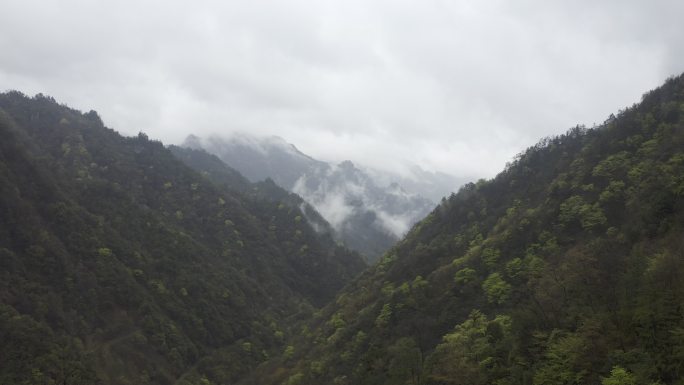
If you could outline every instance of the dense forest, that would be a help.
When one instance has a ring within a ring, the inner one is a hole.
[[[544,139],[518,156],[496,178],[467,185],[443,202],[375,265],[369,268],[308,324],[303,326],[291,352],[261,367],[245,384],[523,384],[546,385],[573,384],[681,384],[684,377],[684,94],[684,76],[669,79],[663,86],[644,95],[641,102],[612,116],[602,125],[588,129],[578,126],[559,136]]]
[[[545,138],[519,155],[495,178],[468,184],[442,202],[374,265],[366,268],[361,257],[333,241],[330,227],[310,205],[268,180],[255,185],[205,151],[165,146],[144,136],[124,137],[104,126],[97,113],[72,110],[41,94],[30,98],[16,91],[0,94],[0,301],[0,384],[281,384],[290,385],[603,384],[683,384],[684,365],[684,74],[645,94],[640,102],[615,114],[598,127],[576,127],[561,136]]]
[[[360,256],[336,244],[325,230],[325,222],[310,208],[300,208],[301,201],[271,183],[253,185],[221,163],[202,173],[194,170],[162,145],[144,136],[124,137],[105,127],[95,111],[84,114],[56,103],[52,98],[40,95],[30,98],[14,91],[0,95],[0,324],[0,384],[117,384],[230,383],[269,357],[282,353],[298,319],[308,319],[316,308],[330,301],[338,290],[366,266]]]

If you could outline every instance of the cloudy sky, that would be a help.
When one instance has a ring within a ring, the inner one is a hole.
[[[444,0],[177,1],[3,0],[0,10],[0,90],[17,89],[29,95],[41,92],[80,110],[96,109],[107,125],[129,135],[142,131],[167,143],[180,143],[188,133],[203,134],[242,131],[282,136],[308,154],[327,160],[349,160],[391,170],[412,161],[427,169],[471,177],[492,177],[512,156],[544,136],[558,134],[579,123],[589,126],[603,121],[611,113],[637,102],[644,92],[659,85],[666,77],[684,72],[684,2],[677,0],[474,1]]]

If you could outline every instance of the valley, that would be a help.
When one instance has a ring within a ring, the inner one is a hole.
[[[684,199],[684,75],[678,75],[594,127],[575,126],[563,134],[544,138],[518,155],[495,177],[465,184],[436,203],[409,185],[387,184],[388,179],[351,162],[332,164],[310,158],[280,138],[238,140],[190,137],[183,146],[168,146],[145,135],[125,136],[106,126],[96,111],[77,111],[41,94],[31,97],[14,90],[0,95],[0,340],[0,384],[284,384],[288,385],[601,384],[679,384],[684,373]],[[439,183],[426,177],[424,186]]]

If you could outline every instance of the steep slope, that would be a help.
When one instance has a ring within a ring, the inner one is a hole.
[[[329,223],[310,205],[297,195],[289,192],[275,184],[270,178],[256,183],[251,183],[238,172],[230,167],[216,156],[201,149],[196,149],[172,145],[168,147],[173,154],[187,165],[200,173],[215,183],[232,190],[237,191],[257,201],[265,200],[287,204],[290,208],[299,208],[310,224],[318,233],[328,236],[333,234],[333,230]]]
[[[345,289],[293,343],[290,352],[262,367],[248,383],[329,384],[628,384],[679,384],[684,376],[684,102],[684,76],[669,79],[662,87],[645,95],[641,103],[623,111],[595,129],[575,128],[562,136],[545,139],[523,153],[493,180],[468,185],[442,203],[378,263]]]
[[[195,149],[201,148],[217,156],[255,182],[269,178],[282,187],[299,195],[316,208],[335,229],[335,237],[349,247],[362,253],[373,262],[400,238],[410,226],[423,217],[434,207],[434,203],[420,195],[404,191],[393,179],[399,177],[376,171],[367,171],[357,168],[349,160],[336,165],[316,160],[302,153],[294,146],[277,137],[260,138],[244,134],[235,134],[227,139],[215,136],[204,139],[190,135],[183,146]],[[417,171],[421,178],[430,176],[424,184],[413,182],[412,186],[418,185],[436,191],[445,185],[445,176]]]
[[[242,199],[274,238],[277,246],[288,255],[297,256],[290,261],[300,275],[291,277],[290,286],[295,287],[316,306],[321,306],[328,302],[344,284],[350,280],[366,266],[359,255],[336,243],[333,238],[334,231],[329,224],[315,209],[296,194],[290,193],[278,186],[270,179],[253,184],[213,155],[201,150],[171,146],[170,151],[187,165],[208,178],[215,183],[242,193]],[[297,226],[304,221],[308,226]]]
[[[240,192],[217,185],[177,160],[162,144],[144,137],[126,138],[105,127],[95,112],[82,113],[57,104],[53,99],[39,95],[31,99],[15,91],[0,96],[0,241],[0,384],[42,383],[91,384],[99,380],[104,384],[232,382],[269,355],[279,352],[296,319],[310,316],[312,304],[323,304],[364,265],[359,256],[334,246],[330,239],[321,239],[295,208],[271,198],[266,205]]]

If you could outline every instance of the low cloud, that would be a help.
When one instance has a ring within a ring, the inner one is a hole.
[[[75,108],[99,111],[106,124],[128,135],[143,131],[168,143],[179,143],[191,132],[205,137],[212,132],[244,131],[279,135],[316,158],[337,162],[348,159],[383,170],[402,171],[408,163],[469,178],[494,176],[513,155],[544,136],[561,133],[573,125],[600,123],[610,114],[637,101],[642,93],[657,86],[668,76],[684,71],[684,34],[680,33],[684,3],[672,0],[547,2],[542,0],[465,2],[425,1],[306,1],[300,0],[244,2],[119,1],[115,2],[6,0],[0,18],[0,88],[49,94]]]
[[[423,218],[432,207],[432,203],[424,199],[405,192],[398,187],[388,189],[377,186],[367,174],[356,168],[349,161],[342,164],[320,169],[313,175],[304,175],[294,184],[293,191],[299,195],[313,206],[337,231],[342,231],[347,226],[354,226],[361,216],[367,213],[371,213],[375,219],[373,225],[379,230],[398,238],[402,237],[415,222]]]
[[[338,192],[330,192],[324,195],[317,195],[306,190],[299,184],[294,187],[294,192],[301,196],[305,200],[311,204],[336,230],[340,230],[344,225],[350,216],[354,213],[355,209],[352,205],[348,204],[344,193]]]

